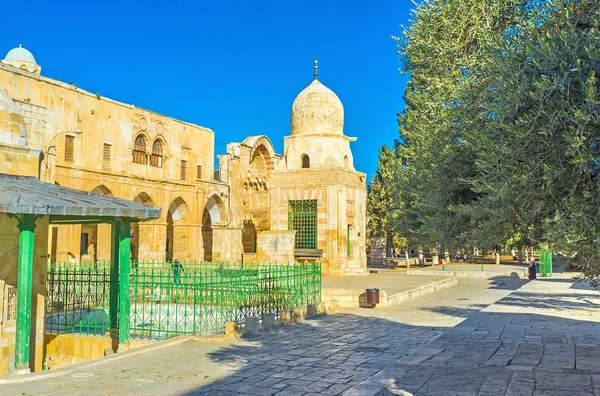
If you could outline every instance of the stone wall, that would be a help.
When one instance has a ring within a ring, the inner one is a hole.
[[[261,262],[294,263],[294,245],[295,231],[280,230],[278,231],[267,231],[259,232],[257,236],[257,248],[256,261]]]

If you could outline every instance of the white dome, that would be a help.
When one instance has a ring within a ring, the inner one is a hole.
[[[8,52],[4,60],[9,61],[16,61],[27,62],[35,64],[37,63],[32,53],[26,49],[19,45],[19,47],[13,49]]]
[[[291,135],[308,134],[343,134],[344,110],[341,102],[335,93],[317,80],[314,80],[311,84],[302,91],[296,98],[292,106],[291,123]]]

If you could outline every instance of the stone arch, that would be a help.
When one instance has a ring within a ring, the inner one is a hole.
[[[165,251],[166,251],[166,259],[170,261],[176,259],[179,255],[187,253],[187,229],[181,226],[187,222],[189,211],[187,204],[181,197],[178,197],[172,201],[167,212],[167,225]]]
[[[205,210],[209,213],[211,220],[212,224],[222,224],[226,223],[228,218],[225,204],[219,195],[217,193],[210,195],[205,206]]]
[[[250,157],[251,161],[251,167],[256,157],[262,157],[265,166],[268,171],[273,170],[274,166],[274,162],[275,152],[274,147],[272,143],[267,136],[263,135],[257,136],[251,136],[244,140],[243,144],[247,146],[251,147],[251,153]]]
[[[204,208],[202,216],[202,236],[204,252],[204,260],[208,261],[212,261],[214,256],[213,229],[215,225],[222,225],[226,224],[228,218],[225,204],[217,192],[210,195]]]
[[[305,169],[309,169],[310,167],[310,158],[308,154],[302,154],[301,157],[301,167]]]
[[[152,245],[152,241],[150,240],[148,235],[140,235],[140,230],[139,223],[135,222],[131,224],[131,245],[130,249],[131,253],[131,260],[140,260],[140,245],[145,245],[141,250],[145,252],[149,253],[150,247]],[[133,199],[135,203],[136,202],[148,205],[155,205],[153,200],[146,192],[141,192]]]
[[[154,204],[153,200],[147,193],[143,192],[140,192],[134,199],[134,201],[140,203],[148,205],[152,205]]]
[[[114,196],[114,195],[110,189],[106,186],[105,185],[102,185],[95,187],[91,192],[98,195],[109,196]]]

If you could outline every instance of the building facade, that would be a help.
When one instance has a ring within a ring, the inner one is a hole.
[[[290,135],[284,138],[284,151],[282,155],[276,153],[267,136],[252,136],[239,143],[229,143],[226,153],[218,156],[218,170],[214,163],[214,132],[208,128],[188,123],[88,92],[73,85],[42,76],[41,67],[29,51],[19,46],[10,51],[0,63],[0,87],[16,105],[23,119],[29,146],[43,152],[39,172],[41,180],[67,187],[130,200],[162,208],[161,219],[132,225],[131,257],[135,260],[223,260],[239,262],[266,261],[318,260],[322,262],[324,275],[353,275],[366,273],[365,233],[366,221],[366,175],[354,169],[350,142],[356,140],[343,134],[344,110],[340,99],[317,79],[298,95],[292,106]],[[110,227],[99,224],[51,226],[48,238],[48,260],[54,262],[100,261],[110,259]]]

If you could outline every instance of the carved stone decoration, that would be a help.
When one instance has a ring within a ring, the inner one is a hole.
[[[305,134],[343,134],[344,112],[343,106],[336,94],[317,80],[315,80],[297,96],[292,106],[291,123],[291,131],[292,135]]]

